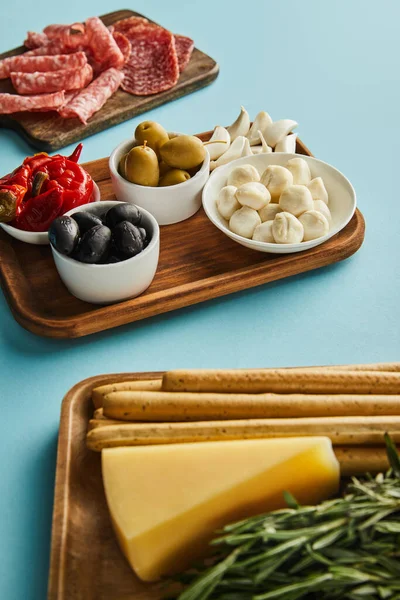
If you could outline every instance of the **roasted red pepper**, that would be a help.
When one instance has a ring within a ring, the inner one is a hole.
[[[0,179],[0,222],[10,222],[15,227],[29,231],[46,231],[54,218],[78,206],[92,201],[94,184],[92,178],[82,167],[77,164],[82,150],[82,144],[79,144],[70,157],[65,157],[60,155],[50,156],[45,153],[41,153],[25,159],[22,165],[12,173]]]

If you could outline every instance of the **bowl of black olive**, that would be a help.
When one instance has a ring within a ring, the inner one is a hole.
[[[132,204],[114,201],[102,201],[97,203],[78,207],[53,221],[49,230],[49,240],[56,267],[62,280],[70,292],[79,299],[96,304],[109,304],[138,296],[148,288],[154,278],[157,268],[159,256],[159,227],[155,218],[147,211]]]

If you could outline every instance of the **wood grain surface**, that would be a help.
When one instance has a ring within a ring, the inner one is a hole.
[[[342,231],[322,245],[301,253],[280,255],[257,252],[246,248],[232,241],[214,226],[201,208],[198,213],[183,223],[161,227],[161,249],[158,269],[152,285],[140,297],[107,306],[93,305],[77,299],[68,292],[58,275],[48,246],[36,246],[20,242],[0,230],[0,279],[4,293],[15,318],[23,327],[38,335],[59,338],[76,338],[153,316],[325,266],[346,259],[358,250],[364,239],[364,219],[358,209],[350,222]],[[84,165],[99,185],[102,200],[115,199],[109,174],[108,159],[104,158]],[[296,152],[311,155],[305,145],[299,140]],[[211,131],[198,135],[204,140],[210,139]]]
[[[219,70],[218,65],[212,58],[195,48],[189,63],[182,73],[176,85],[169,90],[150,96],[134,96],[120,89],[109,99],[102,109],[93,116],[85,126],[77,119],[63,119],[55,111],[44,113],[17,113],[13,115],[0,115],[0,126],[15,129],[34,147],[48,152],[53,151],[92,135],[119,123],[130,119],[144,112],[193,92],[206,86],[217,78]],[[144,16],[130,10],[119,10],[100,17],[107,26],[117,21],[135,15]],[[0,80],[0,92],[14,93],[10,79]],[[27,50],[22,46],[0,55],[0,59],[19,54]],[[183,34],[186,32],[173,32]]]
[[[90,394],[93,388],[119,381],[129,381],[162,377],[163,373],[130,373],[99,375],[80,382],[67,393],[62,404],[59,434],[53,514],[48,592],[48,600],[161,600],[171,588],[168,583],[145,584],[135,576],[119,548],[113,532],[105,500],[101,474],[101,457],[99,453],[88,451],[85,440],[88,423],[94,409]],[[339,447],[335,449],[343,472],[346,476],[357,475],[365,471],[365,464],[374,472],[387,467],[384,448],[366,447],[355,448]]]

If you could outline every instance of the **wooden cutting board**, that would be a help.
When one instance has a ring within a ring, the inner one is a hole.
[[[121,90],[117,91],[107,102],[89,121],[87,125],[82,125],[78,119],[63,119],[56,112],[36,113],[17,113],[13,115],[0,115],[0,126],[15,129],[34,147],[44,151],[51,152],[111,127],[117,124],[128,120],[144,112],[193,92],[206,86],[216,79],[219,71],[218,65],[212,58],[195,48],[189,63],[180,76],[177,84],[169,90],[150,96],[135,96]],[[133,16],[144,16],[130,10],[120,10],[99,17],[108,26],[122,19]],[[0,80],[0,92],[14,93],[10,79]],[[27,49],[21,46],[0,55],[0,59],[23,53]],[[176,32],[184,35],[188,32]]]

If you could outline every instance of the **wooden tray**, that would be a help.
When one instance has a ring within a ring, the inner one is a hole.
[[[151,96],[134,96],[123,91],[119,90],[110,98],[104,107],[91,118],[86,126],[80,123],[78,119],[62,119],[56,112],[38,113],[19,113],[12,115],[0,115],[0,126],[11,128],[16,130],[33,146],[41,150],[53,151],[134,117],[144,112],[195,91],[210,84],[218,76],[219,68],[216,62],[198,49],[194,49],[190,62],[181,75],[177,84],[170,90]],[[119,20],[132,16],[144,16],[130,10],[119,10],[100,17],[107,26],[112,24]],[[0,80],[0,92],[14,93],[10,79]],[[22,46],[0,55],[0,59],[19,54],[27,50]],[[186,32],[173,32],[184,34]]]
[[[159,265],[154,281],[146,292],[136,298],[108,306],[99,306],[83,302],[72,296],[61,281],[54,265],[50,249],[46,246],[36,246],[20,242],[0,230],[0,279],[4,292],[15,318],[23,327],[39,335],[58,338],[72,338],[90,334],[163,313],[328,265],[347,258],[357,251],[363,242],[365,229],[363,216],[358,210],[348,225],[338,234],[320,246],[300,253],[279,255],[257,252],[243,247],[228,238],[211,223],[202,209],[186,222],[161,227],[161,249]],[[108,159],[104,158],[84,165],[99,185],[102,199],[114,199],[108,167]],[[299,140],[296,152],[311,155],[311,152]],[[211,131],[198,135],[204,140],[210,139]]]

